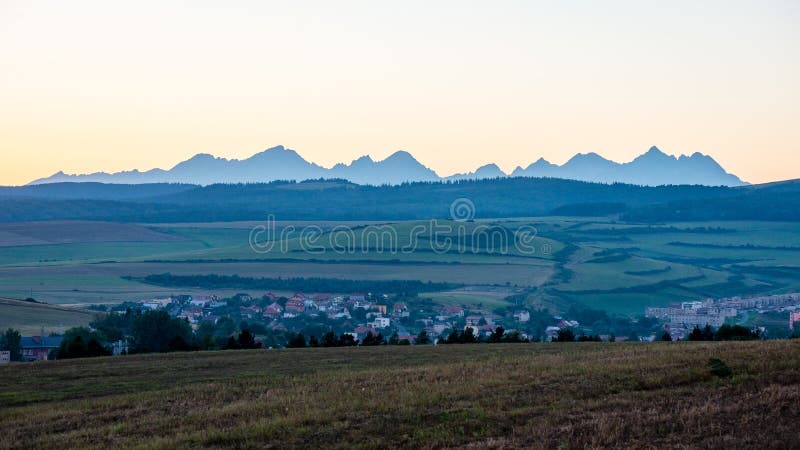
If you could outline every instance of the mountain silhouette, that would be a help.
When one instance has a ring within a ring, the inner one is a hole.
[[[340,178],[359,184],[379,185],[384,184],[396,185],[406,182],[447,180],[451,181],[505,177],[544,177],[606,183],[618,182],[650,186],[694,184],[716,186],[738,186],[747,184],[736,176],[725,171],[712,157],[699,153],[677,157],[665,154],[654,146],[630,162],[618,163],[604,158],[596,153],[577,154],[560,167],[541,158],[524,168],[518,167],[510,174],[506,174],[495,164],[487,164],[472,172],[443,177],[422,164],[406,151],[398,151],[383,160],[375,161],[369,156],[363,156],[347,164],[339,163],[329,169],[307,161],[295,151],[281,146],[276,146],[242,160],[219,158],[202,153],[182,162],[167,170],[155,169],[144,171],[133,170],[114,173],[99,172],[90,174],[72,175],[59,172],[49,177],[31,181],[30,185],[63,182],[94,182],[119,184],[170,183],[185,183],[203,185],[222,183],[245,183],[326,178]]]

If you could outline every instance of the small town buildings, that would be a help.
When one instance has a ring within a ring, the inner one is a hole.
[[[666,307],[652,307],[646,308],[645,316],[661,319],[673,324],[681,324],[689,327],[710,325],[714,327],[718,327],[724,324],[727,317],[735,317],[737,313],[736,309],[728,306],[716,305],[711,301],[701,302],[697,301],[691,302],[684,302]]]

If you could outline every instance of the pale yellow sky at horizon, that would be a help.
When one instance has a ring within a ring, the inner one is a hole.
[[[596,152],[611,160],[625,163],[654,145],[669,154],[709,153],[727,170],[752,183],[800,177],[800,34],[798,1],[680,2],[628,1],[598,2],[409,2],[383,3],[362,1],[236,2],[26,2],[0,1],[0,185],[20,185],[63,169],[67,174],[170,167],[198,153],[241,159],[279,143],[326,167],[367,154],[378,160],[402,148],[441,175],[470,171],[492,161],[508,172],[542,157],[559,165],[576,153]]]

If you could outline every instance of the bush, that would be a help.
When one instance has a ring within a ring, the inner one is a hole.
[[[552,340],[555,342],[575,342],[575,337],[574,332],[570,329],[559,329],[557,336]]]
[[[733,372],[731,368],[721,360],[717,358],[709,358],[708,363],[709,368],[712,375],[722,378],[727,378],[732,376]]]

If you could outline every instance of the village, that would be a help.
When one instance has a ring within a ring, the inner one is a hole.
[[[514,342],[561,341],[565,333],[576,340],[621,341],[632,340],[649,342],[661,339],[665,332],[671,340],[686,340],[694,328],[709,326],[717,328],[753,314],[773,313],[788,314],[787,330],[795,331],[795,322],[800,322],[800,293],[742,298],[736,297],[681,302],[664,307],[647,307],[643,318],[630,320],[624,333],[604,332],[601,320],[583,324],[576,318],[591,316],[592,310],[572,313],[577,317],[553,315],[548,312],[529,308],[501,308],[490,310],[482,305],[466,306],[433,303],[421,297],[368,293],[335,294],[323,293],[280,295],[271,292],[257,299],[243,292],[226,299],[215,295],[179,295],[124,303],[110,307],[94,306],[101,314],[114,315],[160,311],[189,324],[194,333],[216,336],[219,342],[237,332],[248,330],[262,348],[281,348],[292,345],[292,336],[314,337],[310,342],[327,333],[352,337],[353,344],[370,342],[377,336],[382,342],[399,344],[446,343],[450,333],[469,333],[477,342],[490,341],[499,328],[508,336],[514,336]],[[22,336],[20,340],[22,361],[37,361],[53,359],[53,352],[62,345],[62,336],[57,333],[46,334],[43,329],[39,336]],[[121,337],[104,343],[114,356],[129,353],[129,337]],[[10,361],[9,352],[0,353],[0,364]],[[767,336],[763,327],[759,332]]]

